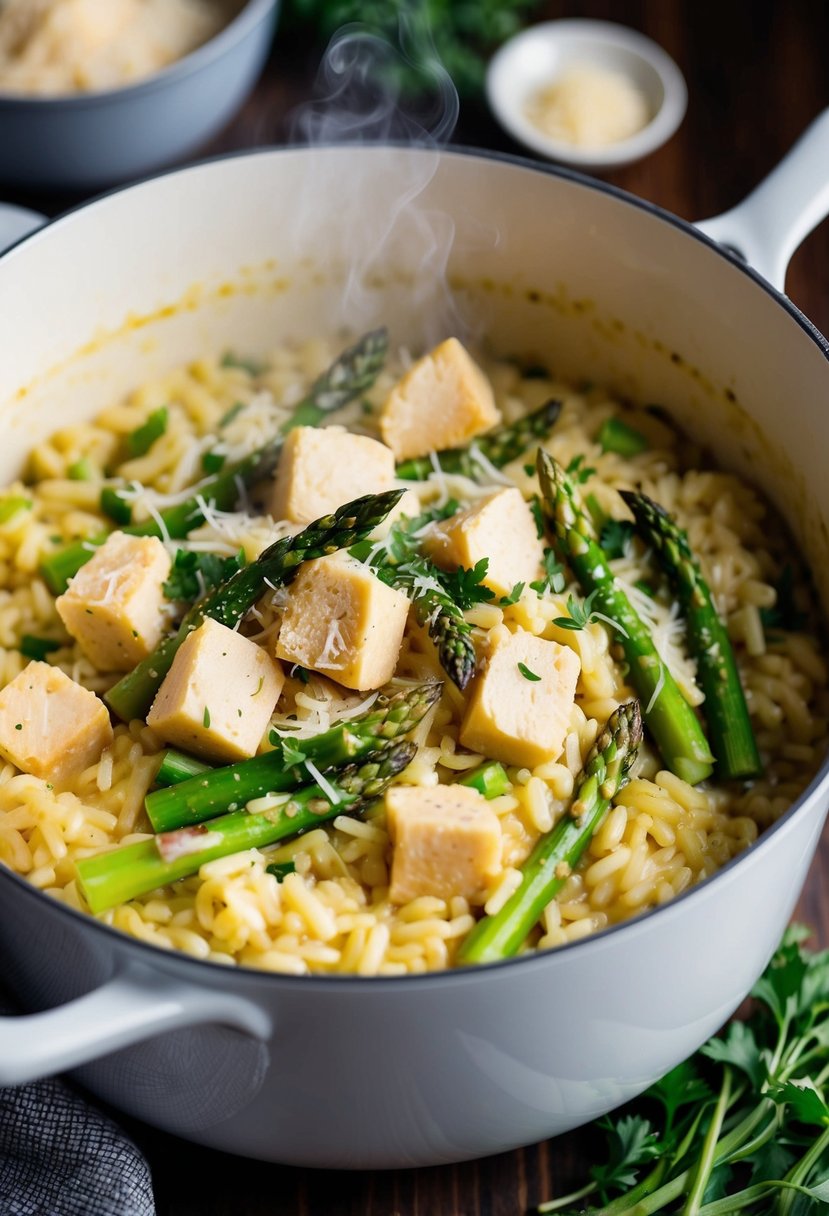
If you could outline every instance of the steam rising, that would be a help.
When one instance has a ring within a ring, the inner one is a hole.
[[[344,27],[332,38],[318,72],[315,99],[295,111],[290,125],[291,142],[319,147],[340,144],[395,144],[394,152],[385,156],[379,147],[370,158],[318,158],[312,161],[297,213],[304,218],[296,235],[297,246],[343,276],[340,325],[356,331],[383,322],[397,328],[396,339],[404,343],[412,339],[411,318],[419,318],[417,340],[428,344],[453,332],[462,338],[468,331],[448,283],[447,266],[458,231],[453,215],[429,202],[429,188],[439,168],[439,151],[452,136],[459,114],[458,94],[450,77],[439,60],[430,37],[407,14],[401,15],[400,50],[357,25]],[[411,101],[401,94],[401,63],[415,64],[430,89],[414,114]],[[472,244],[493,246],[498,235],[473,227]],[[398,317],[389,314],[389,282],[400,284]],[[468,247],[471,235],[466,231],[463,243]]]

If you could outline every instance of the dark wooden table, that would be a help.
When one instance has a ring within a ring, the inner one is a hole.
[[[547,3],[541,11],[545,17],[589,17],[621,21],[655,38],[677,61],[689,82],[689,110],[679,133],[646,161],[610,175],[611,182],[692,220],[716,214],[735,204],[774,166],[813,117],[829,104],[829,6],[821,0],[727,0],[715,7],[688,0],[573,0],[571,4]],[[516,1216],[582,1178],[590,1160],[591,1133],[581,1132],[515,1152],[459,1166],[390,1173],[321,1173],[248,1162],[193,1146],[135,1124],[130,1129],[145,1150],[153,1168],[159,1216]],[[264,76],[243,112],[206,152],[288,141],[291,109],[310,96],[319,51],[279,37]],[[787,283],[790,296],[824,333],[829,333],[829,223],[824,223],[795,254]],[[798,908],[798,918],[813,926],[818,943],[829,945],[829,839],[825,840]],[[514,152],[521,151],[500,131],[482,103],[463,103],[456,142]],[[65,200],[22,197],[18,201],[52,212]]]

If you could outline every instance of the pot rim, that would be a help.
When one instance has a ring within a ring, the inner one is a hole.
[[[381,153],[390,149],[413,151],[430,155],[470,157],[560,178],[607,195],[622,204],[632,206],[672,226],[713,251],[756,284],[794,320],[829,361],[829,341],[794,303],[748,264],[736,251],[719,244],[689,222],[656,204],[573,169],[534,161],[524,156],[454,143],[438,149],[397,141],[343,142],[308,145],[274,145],[219,154],[173,168],[154,172],[73,205],[40,228],[16,241],[0,254],[0,273],[5,256],[20,246],[70,219],[76,212],[105,203],[110,197],[178,173],[189,173],[219,162],[279,154],[348,148]],[[331,988],[387,989],[391,985],[464,984],[509,967],[546,966],[576,950],[585,951],[602,946],[619,932],[634,933],[655,916],[669,914],[696,898],[759,851],[773,847],[773,839],[829,782],[829,750],[813,779],[776,822],[754,842],[712,874],[664,904],[578,940],[547,950],[471,967],[401,976],[299,975],[271,972],[241,965],[230,969],[238,983],[260,982]],[[10,881],[35,900],[44,902],[57,913],[112,940],[112,934],[122,947],[135,950],[144,961],[196,969],[191,972],[194,981],[206,967],[211,975],[227,975],[229,967],[179,951],[167,951],[117,929],[46,894],[19,875],[0,864],[0,881]],[[265,7],[270,0],[252,0],[239,15],[261,6]]]

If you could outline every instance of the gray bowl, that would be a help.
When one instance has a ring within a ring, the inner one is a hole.
[[[88,190],[121,182],[176,161],[204,143],[226,123],[246,99],[266,59],[278,13],[279,0],[249,0],[215,37],[163,70],[135,84],[123,88],[82,94],[40,97],[0,94],[0,181],[20,188]]]

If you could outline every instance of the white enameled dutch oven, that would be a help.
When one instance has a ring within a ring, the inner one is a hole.
[[[825,472],[829,346],[780,292],[788,255],[829,208],[829,114],[824,114],[778,171],[737,210],[697,229],[600,183],[529,164],[471,154],[373,146],[264,151],[187,168],[95,201],[24,238],[0,259],[0,397],[4,422],[0,480],[15,476],[29,447],[57,427],[88,418],[127,389],[185,360],[229,347],[256,353],[292,338],[388,323],[394,342],[416,348],[452,331],[510,354],[548,361],[562,376],[604,382],[625,395],[663,403],[724,462],[759,481],[789,521],[829,604],[829,480]],[[795,806],[747,853],[667,907],[559,950],[478,969],[406,978],[302,978],[235,970],[156,950],[64,907],[4,870],[0,874],[0,945],[6,982],[30,1015],[0,1020],[0,1084],[14,1084],[66,1069],[113,1106],[181,1136],[231,1152],[306,1166],[378,1168],[447,1162],[497,1152],[562,1132],[628,1099],[698,1046],[736,1008],[774,949],[798,896],[825,817],[829,771],[826,767]],[[6,232],[22,234],[35,217],[5,212]]]

